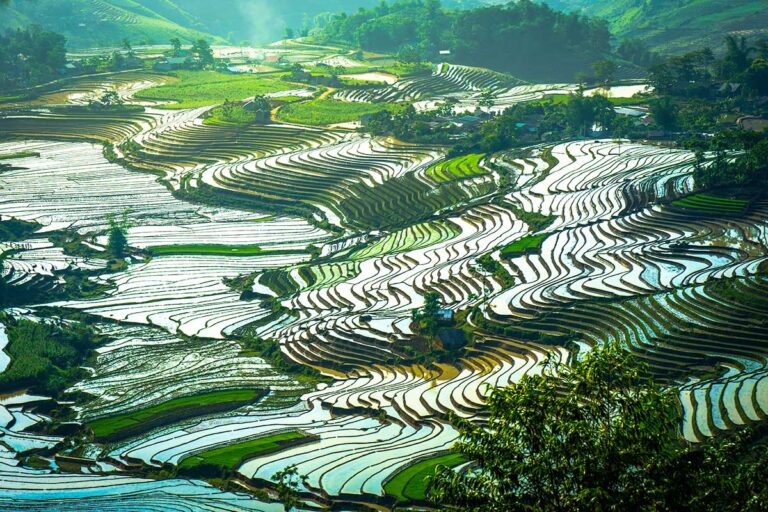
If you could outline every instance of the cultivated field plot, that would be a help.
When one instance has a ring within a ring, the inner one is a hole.
[[[661,381],[679,384],[684,438],[694,442],[768,416],[768,279],[768,202],[695,194],[693,153],[626,141],[582,140],[494,154],[477,153],[448,158],[446,147],[412,144],[346,130],[268,122],[243,126],[204,122],[208,112],[225,100],[298,89],[276,77],[181,76],[173,84],[155,86],[169,77],[129,73],[70,84],[39,101],[78,104],[112,86],[125,98],[181,102],[122,115],[71,110],[18,110],[0,121],[0,128],[17,139],[0,142],[0,155],[26,154],[0,175],[0,217],[40,223],[37,233],[0,246],[3,278],[12,284],[51,292],[67,285],[60,276],[77,272],[97,293],[30,304],[9,313],[29,319],[64,316],[88,319],[103,338],[74,386],[76,419],[90,428],[74,448],[67,436],[30,433],[46,418],[35,410],[47,397],[0,397],[0,509],[39,510],[55,500],[59,510],[118,510],[111,501],[120,496],[122,510],[281,510],[247,495],[225,492],[196,480],[134,478],[135,474],[175,471],[258,487],[272,485],[275,473],[293,464],[308,479],[302,495],[337,502],[338,509],[372,501],[388,507],[403,498],[423,499],[426,483],[417,480],[441,461],[460,464],[448,451],[457,438],[449,413],[482,423],[488,386],[506,386],[540,370],[550,356],[563,362],[592,346],[616,340],[646,363]],[[343,87],[324,98],[300,97],[300,102],[330,101],[363,113],[403,100],[428,109],[454,98],[456,111],[473,110],[482,101],[492,111],[574,89],[572,85],[530,85],[488,70],[443,64],[424,74],[391,78],[333,49],[288,43],[247,53],[250,58],[278,55],[290,62],[349,66],[352,77],[379,83]],[[413,316],[434,293],[465,339],[459,347],[430,343]],[[109,218],[126,215],[128,254],[113,259],[107,254]],[[54,452],[79,461],[58,474]],[[219,46],[215,52],[235,58],[246,49]],[[56,245],[63,233],[77,241],[76,247]],[[0,372],[6,369],[8,356],[0,350]],[[0,349],[9,343],[0,324]]]

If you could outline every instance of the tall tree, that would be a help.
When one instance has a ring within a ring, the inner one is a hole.
[[[678,116],[677,107],[674,102],[670,97],[665,96],[650,103],[650,112],[655,121],[660,127],[666,131],[670,131],[676,128]]]

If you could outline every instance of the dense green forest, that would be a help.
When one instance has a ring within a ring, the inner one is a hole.
[[[0,68],[3,72],[0,76],[0,90],[34,86],[51,80],[59,76],[61,68],[66,64],[65,38],[59,34],[42,30],[39,26],[32,26],[23,30],[10,31],[4,35],[0,35]]]
[[[341,42],[380,52],[399,52],[404,59],[435,59],[440,51],[451,51],[455,62],[507,71],[526,79],[571,80],[576,72],[588,70],[592,64],[610,53],[610,34],[607,23],[598,19],[591,19],[574,13],[565,14],[528,0],[466,10],[445,10],[438,0],[402,0],[391,4],[382,3],[374,9],[361,9],[354,13],[335,15],[317,37],[328,41]]]

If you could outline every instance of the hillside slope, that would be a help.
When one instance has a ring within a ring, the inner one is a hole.
[[[656,49],[682,52],[706,46],[718,47],[725,36],[734,33],[751,37],[768,36],[768,1],[762,0],[547,0],[554,7],[566,10],[579,10],[587,14],[603,17],[608,21],[614,34],[620,38],[640,38]]]
[[[56,31],[66,36],[71,48],[115,45],[127,38],[134,44],[146,44],[167,43],[170,38],[175,37],[188,41],[201,37],[211,38],[203,24],[194,16],[179,8],[177,4],[168,0],[12,0],[3,9],[0,19],[0,30],[10,29],[31,24],[37,24],[48,30]]]

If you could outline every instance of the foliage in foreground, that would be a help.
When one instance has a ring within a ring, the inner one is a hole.
[[[454,509],[480,511],[695,510],[758,511],[768,502],[768,481],[763,477],[768,455],[765,445],[755,443],[747,432],[692,448],[683,444],[678,435],[679,420],[673,391],[663,389],[645,378],[646,371],[618,346],[596,349],[570,366],[550,362],[541,376],[525,375],[518,385],[493,391],[489,398],[489,421],[486,429],[455,417],[462,438],[455,448],[475,463],[472,470],[461,473],[440,467],[431,490],[431,498]]]

